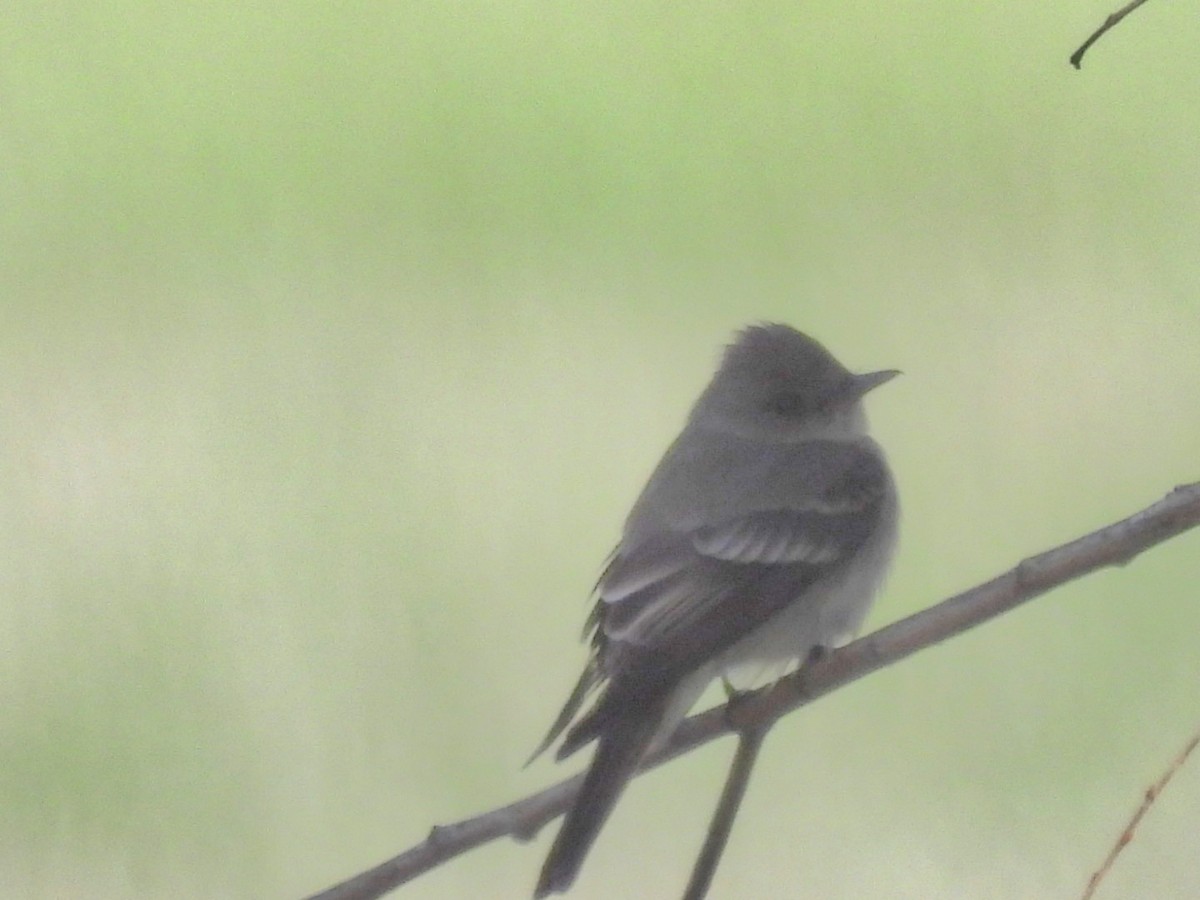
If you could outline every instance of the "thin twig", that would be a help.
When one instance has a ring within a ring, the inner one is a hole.
[[[1146,790],[1142,801],[1102,864],[1092,875],[1080,900],[1090,900],[1101,882],[1107,875],[1121,851],[1132,841],[1136,829],[1145,815],[1171,779],[1185,763],[1190,755],[1200,743],[1200,733],[1196,733],[1190,740],[1155,784]]]
[[[706,896],[731,832],[733,824],[744,796],[767,729],[763,728],[747,728],[740,733],[737,750],[700,854],[695,863],[683,900],[703,900]]]
[[[1114,27],[1127,16],[1143,4],[1147,0],[1133,0],[1129,4],[1108,16],[1104,23],[1094,32],[1087,39],[1072,55],[1069,61],[1077,70],[1081,68],[1082,58],[1091,46],[1095,43],[1108,31]]]
[[[1026,560],[1004,574],[816,659],[763,691],[738,700],[740,721],[765,728],[782,716],[860,678],[980,624],[1054,588],[1106,566],[1126,564],[1142,552],[1200,524],[1200,484],[1178,487],[1163,499],[1132,516],[1066,544]],[[541,826],[564,812],[578,792],[583,777],[578,775],[508,805],[450,825],[434,828],[424,842],[315,896],[311,900],[372,900],[474,847],[506,835],[529,840]],[[665,747],[642,764],[643,772],[731,731],[724,704],[684,720]]]

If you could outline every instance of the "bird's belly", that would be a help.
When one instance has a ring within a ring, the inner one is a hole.
[[[895,544],[895,528],[893,519],[880,529],[880,533],[842,572],[810,587],[796,600],[722,654],[714,674],[723,675],[734,687],[744,690],[756,687],[780,677],[809,655],[814,647],[837,647],[850,641],[861,628],[884,578]]]

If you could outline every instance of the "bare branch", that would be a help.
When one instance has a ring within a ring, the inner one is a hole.
[[[1155,784],[1146,790],[1142,802],[1131,818],[1101,866],[1092,875],[1082,896],[1082,900],[1090,900],[1101,882],[1108,873],[1120,852],[1132,841],[1137,826],[1171,779],[1185,763],[1190,755],[1200,743],[1200,733],[1194,735]]]
[[[1142,552],[1200,524],[1200,484],[1178,487],[1163,499],[1128,518],[1020,563],[1008,572],[821,657],[764,690],[738,700],[738,719],[765,731],[782,716],[864,676],[965,631],[1046,592],[1106,566],[1126,564]],[[565,811],[577,792],[583,776],[577,776],[505,806],[453,824],[435,828],[424,841],[389,860],[311,898],[315,900],[367,900],[378,897],[470,849],[500,837],[532,838],[540,827]],[[642,764],[644,772],[731,731],[725,704],[686,719],[665,747]]]
[[[1091,46],[1095,43],[1108,31],[1115,26],[1131,13],[1143,4],[1147,0],[1134,0],[1114,13],[1109,15],[1103,24],[1094,32],[1088,38],[1072,55],[1069,61],[1077,70],[1081,68],[1082,58]]]
[[[683,900],[703,900],[706,896],[717,867],[726,845],[767,730],[749,726],[740,733],[738,747],[722,794],[708,831],[702,850],[694,866]]]

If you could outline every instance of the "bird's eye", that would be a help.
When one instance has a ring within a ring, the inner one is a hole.
[[[768,398],[765,404],[766,410],[774,414],[782,416],[796,416],[803,415],[812,411],[811,401],[795,393],[788,392],[775,394]]]

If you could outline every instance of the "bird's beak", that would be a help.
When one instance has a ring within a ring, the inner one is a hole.
[[[856,395],[860,397],[868,392],[901,374],[900,370],[882,370],[875,372],[861,374],[854,376],[854,390]]]

